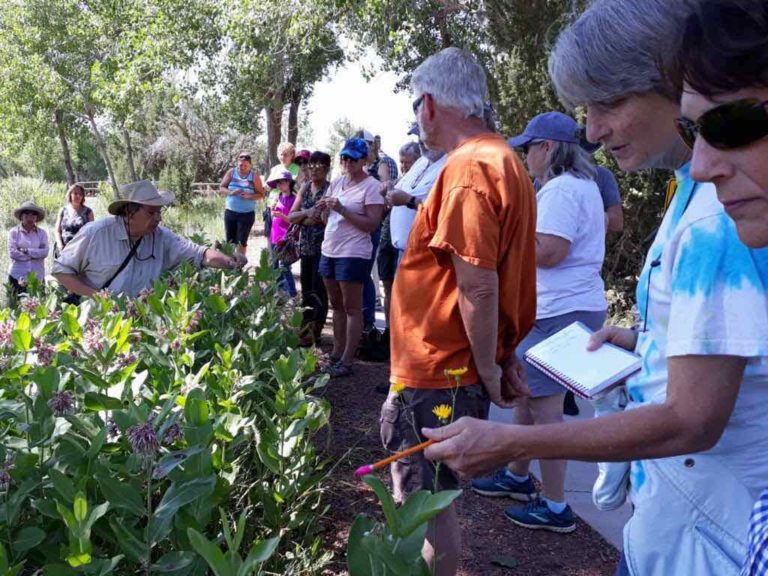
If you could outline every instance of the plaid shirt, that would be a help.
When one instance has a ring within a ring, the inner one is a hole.
[[[388,168],[390,180],[394,182],[398,179],[398,170],[396,162],[390,157],[382,153],[381,157],[368,167],[368,173],[378,180],[379,176],[378,172],[380,163],[384,162]]]
[[[748,540],[748,551],[746,561],[741,573],[742,576],[758,576],[768,574],[768,489],[761,494],[756,502],[751,516]]]

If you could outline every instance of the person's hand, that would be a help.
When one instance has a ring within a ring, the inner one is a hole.
[[[505,376],[500,366],[495,364],[489,371],[482,370],[479,375],[485,389],[491,401],[501,408],[511,408],[515,406],[517,398],[513,398],[509,393],[501,391],[507,386],[501,382],[505,380]]]
[[[396,206],[402,206],[406,204],[410,199],[411,195],[406,192],[397,189],[393,189],[388,193],[387,198],[391,205]]]
[[[501,388],[501,395],[505,402],[511,402],[513,406],[518,403],[520,399],[530,396],[530,392],[527,382],[527,376],[524,365],[513,352],[507,359],[502,366]]]
[[[319,200],[318,204],[322,202],[325,209],[329,210],[333,210],[340,213],[343,212],[344,208],[343,205],[339,199],[335,197],[326,197]]]
[[[390,191],[394,189],[394,182],[390,180],[386,180],[388,181],[381,182],[379,191],[382,196],[386,198]]]
[[[606,326],[593,334],[590,339],[587,348],[588,351],[594,351],[601,347],[603,343],[608,342],[625,349],[629,351],[634,351],[637,341],[638,333],[630,329],[613,326]]]
[[[254,195],[253,194],[249,192],[244,191],[239,193],[239,196],[244,199],[252,199]]]
[[[514,446],[514,442],[510,440],[519,427],[465,417],[441,428],[422,428],[422,434],[429,439],[435,440],[434,444],[428,446],[424,453],[425,457],[434,461],[440,461],[464,477],[476,477],[516,459],[517,454],[511,454],[507,446]]]
[[[248,260],[246,256],[236,251],[232,256],[233,265],[232,269],[237,268],[241,269],[247,264]]]

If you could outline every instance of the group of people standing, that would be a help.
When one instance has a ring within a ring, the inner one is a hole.
[[[459,474],[475,477],[496,469],[494,476],[473,482],[474,489],[518,495],[530,503],[505,512],[518,525],[567,532],[573,524],[562,494],[563,460],[572,459],[608,463],[625,472],[606,508],[631,498],[634,511],[624,530],[623,556],[616,574],[764,574],[768,572],[768,466],[768,421],[763,414],[768,395],[768,196],[768,3],[763,0],[595,0],[559,37],[550,56],[549,71],[557,93],[566,107],[586,110],[586,140],[600,144],[628,172],[652,168],[674,170],[676,186],[646,258],[637,286],[638,322],[632,329],[602,325],[605,307],[599,275],[607,215],[594,180],[594,171],[566,117],[550,114],[533,122],[512,144],[524,152],[529,172],[542,185],[536,194],[517,156],[484,126],[482,103],[487,96],[484,71],[468,53],[451,47],[429,58],[413,74],[414,109],[426,147],[448,151],[447,160],[414,224],[393,288],[391,390],[380,412],[383,445],[396,452],[431,438],[433,445],[392,465],[393,485],[397,499],[416,489],[455,488]],[[639,354],[642,368],[626,381],[627,404],[597,418],[562,422],[558,418],[562,391],[519,359],[524,349],[570,319],[569,315],[597,328],[589,346],[592,350],[608,342]],[[461,538],[456,511],[452,506],[430,523],[423,553],[436,575],[456,574]],[[514,425],[487,420],[489,403],[517,409]],[[530,459],[542,460],[543,494],[537,493],[526,468]],[[451,405],[455,421],[445,426],[438,404]],[[462,372],[459,390],[444,371]],[[412,287],[417,284],[429,286],[429,299]]]

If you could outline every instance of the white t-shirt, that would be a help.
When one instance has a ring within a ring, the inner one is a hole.
[[[678,189],[648,254],[637,288],[637,302],[641,317],[636,352],[642,356],[642,370],[626,381],[630,399],[627,410],[666,401],[669,358],[678,356],[721,355],[742,357],[748,360],[734,410],[716,447],[700,453],[632,462],[631,499],[636,508],[624,531],[624,550],[632,575],[659,574],[683,574],[737,576],[746,553],[747,530],[752,503],[768,482],[768,260],[768,248],[750,249],[740,242],[733,222],[725,213],[711,184],[693,184],[687,166],[677,172]]]
[[[396,188],[410,194],[423,202],[427,197],[433,186],[445,163],[447,155],[443,156],[432,164],[426,156],[421,156],[397,184]],[[392,245],[399,250],[405,250],[411,228],[418,212],[405,206],[395,206],[390,213],[390,224]]]
[[[337,211],[331,210],[328,218],[321,250],[323,256],[337,258],[348,257],[371,259],[373,247],[370,234],[357,227]],[[347,180],[346,176],[341,176],[332,182],[326,194],[327,197],[337,197],[347,211],[361,215],[365,214],[365,206],[370,205],[385,205],[385,200],[380,192],[381,184],[374,178],[370,176],[351,186],[345,187]]]
[[[537,193],[537,234],[553,235],[570,241],[571,245],[567,256],[561,263],[552,268],[537,267],[537,319],[553,317],[576,311],[601,311],[607,308],[603,282],[600,273],[605,253],[605,225],[603,203],[598,187],[594,181],[581,179],[569,174],[564,174],[547,182]]]

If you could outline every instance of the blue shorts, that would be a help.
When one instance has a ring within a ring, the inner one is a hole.
[[[320,260],[318,269],[321,276],[325,279],[334,280],[342,282],[354,282],[363,283],[370,272],[370,259],[348,257],[334,258],[323,255]]]

